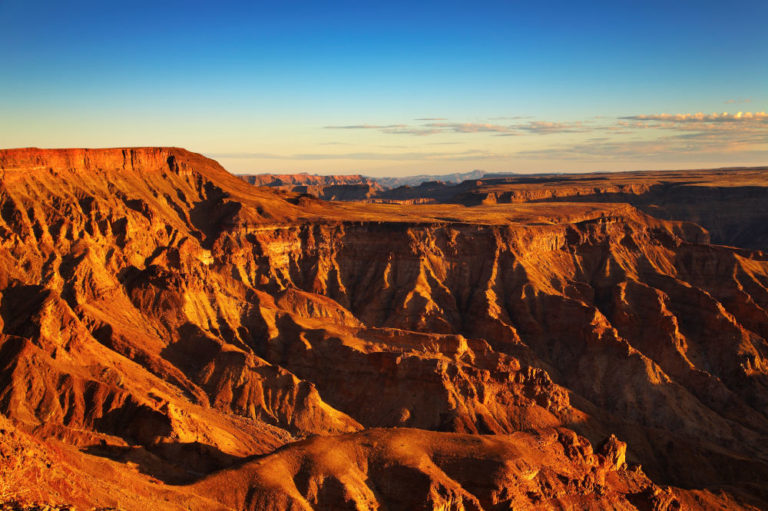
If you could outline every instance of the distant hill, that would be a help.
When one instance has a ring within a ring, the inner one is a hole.
[[[417,186],[424,182],[439,181],[446,183],[458,183],[467,180],[478,179],[487,174],[482,170],[474,170],[470,172],[446,174],[441,175],[437,174],[427,174],[399,177],[371,177],[385,188],[394,188],[402,186]]]
[[[294,185],[315,185],[320,186],[341,185],[368,184],[372,183],[375,179],[360,175],[318,175],[303,173],[295,174],[263,174],[241,175],[239,177],[252,184],[259,186],[265,186],[276,187]]]
[[[257,186],[281,187],[295,185],[329,186],[334,185],[354,185],[378,183],[383,189],[396,188],[402,186],[417,186],[425,182],[432,182],[436,181],[453,184],[468,180],[480,179],[485,176],[512,176],[516,174],[489,174],[481,170],[474,170],[470,172],[446,174],[425,174],[397,177],[374,177],[357,174],[347,175],[321,175],[304,173],[288,174],[245,174],[237,176],[248,182]]]
[[[237,176],[247,182],[256,186],[268,187],[288,192],[311,194],[324,200],[344,200],[349,201],[369,199],[383,190],[382,186],[372,178],[360,175],[316,175],[303,173],[295,174],[265,174],[243,175]]]
[[[345,175],[323,175],[303,173],[287,174],[242,174],[237,176],[254,186],[265,186],[300,193],[310,193],[326,200],[360,200],[380,196],[382,192],[403,187],[419,187],[423,185],[436,186],[454,185],[467,181],[493,177],[514,177],[520,175],[513,173],[487,173],[482,170],[474,170],[469,172],[445,174],[425,174],[397,177],[376,177],[357,174]]]

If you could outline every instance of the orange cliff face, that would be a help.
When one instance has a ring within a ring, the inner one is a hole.
[[[339,185],[347,185],[368,184],[374,182],[370,179],[361,175],[313,175],[305,173],[298,174],[263,174],[241,175],[240,178],[256,186],[263,186],[276,187],[294,185],[316,185],[320,186]]]
[[[709,245],[707,231],[691,223],[659,220],[625,204],[605,202],[403,206],[387,204],[331,203],[291,193],[252,187],[207,158],[179,149],[0,150],[0,403],[3,461],[16,476],[0,499],[84,507],[228,509],[448,508],[463,509],[541,508],[600,509],[760,508],[766,506],[768,407],[768,258],[763,252]]]
[[[382,191],[383,187],[373,179],[358,175],[312,175],[304,173],[300,174],[266,174],[244,175],[238,177],[255,186],[268,187],[272,189],[312,195],[325,200],[361,200],[369,198]]]
[[[547,174],[528,176],[490,175],[456,184],[437,182],[427,182],[415,187],[402,187],[378,192],[371,197],[373,201],[404,202],[433,202],[462,204],[470,206],[496,204],[554,202],[579,203],[627,203],[655,217],[673,220],[695,222],[710,231],[714,243],[754,249],[768,250],[768,167],[744,168],[576,174]]]

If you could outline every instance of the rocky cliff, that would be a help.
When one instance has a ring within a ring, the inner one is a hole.
[[[709,232],[693,223],[657,219],[627,204],[613,202],[401,205],[329,203],[298,194],[253,187],[204,157],[179,149],[0,150],[0,404],[4,474],[25,474],[22,464],[37,474],[10,479],[0,500],[134,509],[158,506],[199,509],[493,509],[524,508],[603,509],[760,508],[767,505],[768,455],[768,256],[762,252],[709,244]]]
[[[314,175],[302,173],[300,174],[264,174],[244,175],[238,176],[247,182],[256,186],[267,187],[278,190],[311,195],[326,200],[363,200],[371,197],[382,191],[383,187],[375,180],[361,175]]]
[[[659,218],[693,222],[703,226],[710,232],[714,242],[743,248],[767,250],[768,243],[768,167],[726,169],[579,174],[549,174],[526,176],[487,176],[454,184],[439,182],[430,182],[411,187],[406,186],[378,192],[372,196],[374,200],[413,203],[423,202],[464,204],[470,206],[505,203],[550,202],[628,203],[647,213]]]

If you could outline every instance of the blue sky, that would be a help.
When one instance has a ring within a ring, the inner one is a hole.
[[[695,167],[768,163],[768,1],[708,2],[704,1],[522,2],[193,2],[47,2],[1,0],[0,9],[0,147],[93,147],[143,145],[179,145],[214,157],[234,172],[274,172],[364,173],[376,175],[453,172],[477,169],[523,172]]]

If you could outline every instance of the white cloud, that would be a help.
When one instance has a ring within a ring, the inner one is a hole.
[[[705,114],[700,112],[691,114],[669,114],[665,113],[645,115],[638,115],[622,117],[622,119],[641,121],[662,121],[679,123],[684,122],[762,122],[768,123],[768,113],[764,112],[738,112],[734,114],[725,113],[717,113]]]
[[[518,129],[526,131],[530,133],[539,134],[571,133],[580,132],[585,132],[590,131],[595,128],[586,126],[582,122],[570,123],[539,121],[532,121],[527,124],[518,126]]]
[[[327,127],[335,129],[373,129],[386,134],[420,136],[451,134],[458,140],[467,140],[471,137],[486,135],[508,137],[568,134],[567,139],[558,139],[561,143],[545,148],[530,149],[511,140],[503,152],[470,151],[462,153],[348,153],[336,155],[293,154],[292,159],[358,159],[431,160],[513,159],[523,157],[538,159],[635,159],[682,158],[716,153],[721,155],[752,154],[768,154],[768,112],[756,112],[714,113],[658,113],[623,116],[614,119],[592,116],[581,121],[564,122],[531,120],[505,124],[478,122],[437,122],[425,118],[421,124],[392,124],[388,125],[366,124]]]

